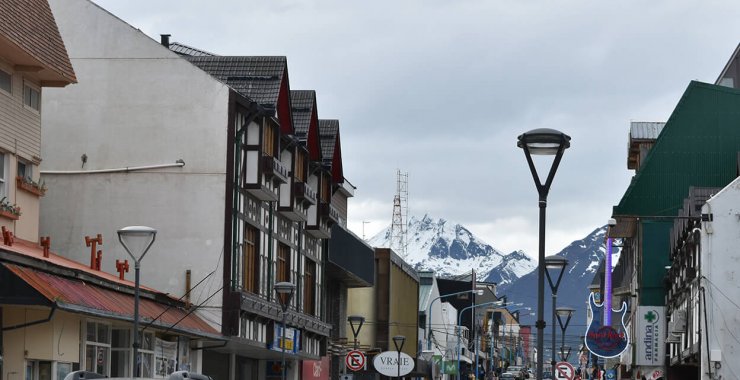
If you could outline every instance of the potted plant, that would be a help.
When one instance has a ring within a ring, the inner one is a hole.
[[[30,177],[26,177],[16,176],[16,184],[17,188],[18,188],[38,196],[43,196],[47,189],[42,178],[39,182],[33,181]]]
[[[3,197],[0,201],[0,216],[10,219],[15,220],[19,219],[21,215],[21,208],[15,204],[11,205],[7,197]]]

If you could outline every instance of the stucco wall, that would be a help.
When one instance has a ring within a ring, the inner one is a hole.
[[[736,179],[706,203],[701,213],[713,215],[713,221],[702,223],[700,275],[707,278],[701,282],[705,289],[708,329],[710,334],[701,333],[701,369],[702,379],[708,379],[707,349],[720,353],[721,359],[719,367],[714,362],[710,363],[712,373],[719,378],[735,378],[740,372],[740,363],[736,358],[740,357],[740,350],[736,339],[740,334],[738,320],[739,314],[735,301],[740,299],[740,289],[737,284],[740,277],[740,253],[737,248],[740,228],[740,218],[738,218],[738,205],[740,205],[740,180]],[[701,315],[701,330],[704,326],[704,315]]]
[[[42,199],[41,233],[52,237],[52,250],[87,264],[91,252],[85,247],[84,236],[103,234],[103,271],[115,273],[115,259],[130,260],[131,270],[125,277],[133,280],[133,262],[118,242],[116,230],[129,225],[146,225],[158,229],[156,241],[142,263],[141,283],[179,297],[185,293],[185,271],[191,269],[193,286],[214,271],[192,294],[192,301],[197,304],[216,293],[206,305],[221,305],[222,266],[228,109],[228,88],[139,31],[90,2],[83,0],[51,0],[50,4],[65,42],[79,82],[62,89],[50,89],[43,94],[43,171],[91,170],[173,163],[178,159],[185,160],[185,167],[126,173],[43,175],[49,187],[48,195]],[[220,323],[220,311],[215,309],[204,315],[216,328]]]
[[[25,371],[25,359],[57,361],[76,363],[80,362],[80,317],[61,311],[57,311],[50,322],[3,332],[3,379],[11,378],[16,379],[22,378]],[[3,310],[3,326],[8,326],[46,319],[49,314],[49,309],[41,308],[11,307],[5,306]]]

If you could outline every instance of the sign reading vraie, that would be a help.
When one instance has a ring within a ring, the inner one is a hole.
[[[412,371],[415,363],[412,357],[405,353],[401,352],[400,354],[396,351],[386,351],[375,356],[373,363],[375,368],[380,374],[391,377],[402,376],[406,375]]]

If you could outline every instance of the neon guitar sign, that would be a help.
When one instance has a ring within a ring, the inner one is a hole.
[[[625,324],[627,309],[626,302],[623,302],[619,310],[612,309],[612,283],[611,279],[612,257],[612,238],[607,237],[607,251],[606,255],[604,288],[605,294],[602,304],[596,304],[593,292],[589,296],[589,307],[592,317],[587,330],[585,340],[586,347],[594,354],[600,357],[609,358],[618,356],[626,349],[629,344],[629,338]],[[620,324],[616,326],[612,326],[612,312],[620,316],[621,313]]]

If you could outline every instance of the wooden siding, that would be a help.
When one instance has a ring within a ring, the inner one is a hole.
[[[40,163],[41,125],[41,116],[39,112],[24,106],[23,101],[23,93],[24,79],[21,75],[14,73],[5,66],[0,66],[5,71],[12,74],[12,95],[0,89],[0,149],[13,153],[36,164]]]

